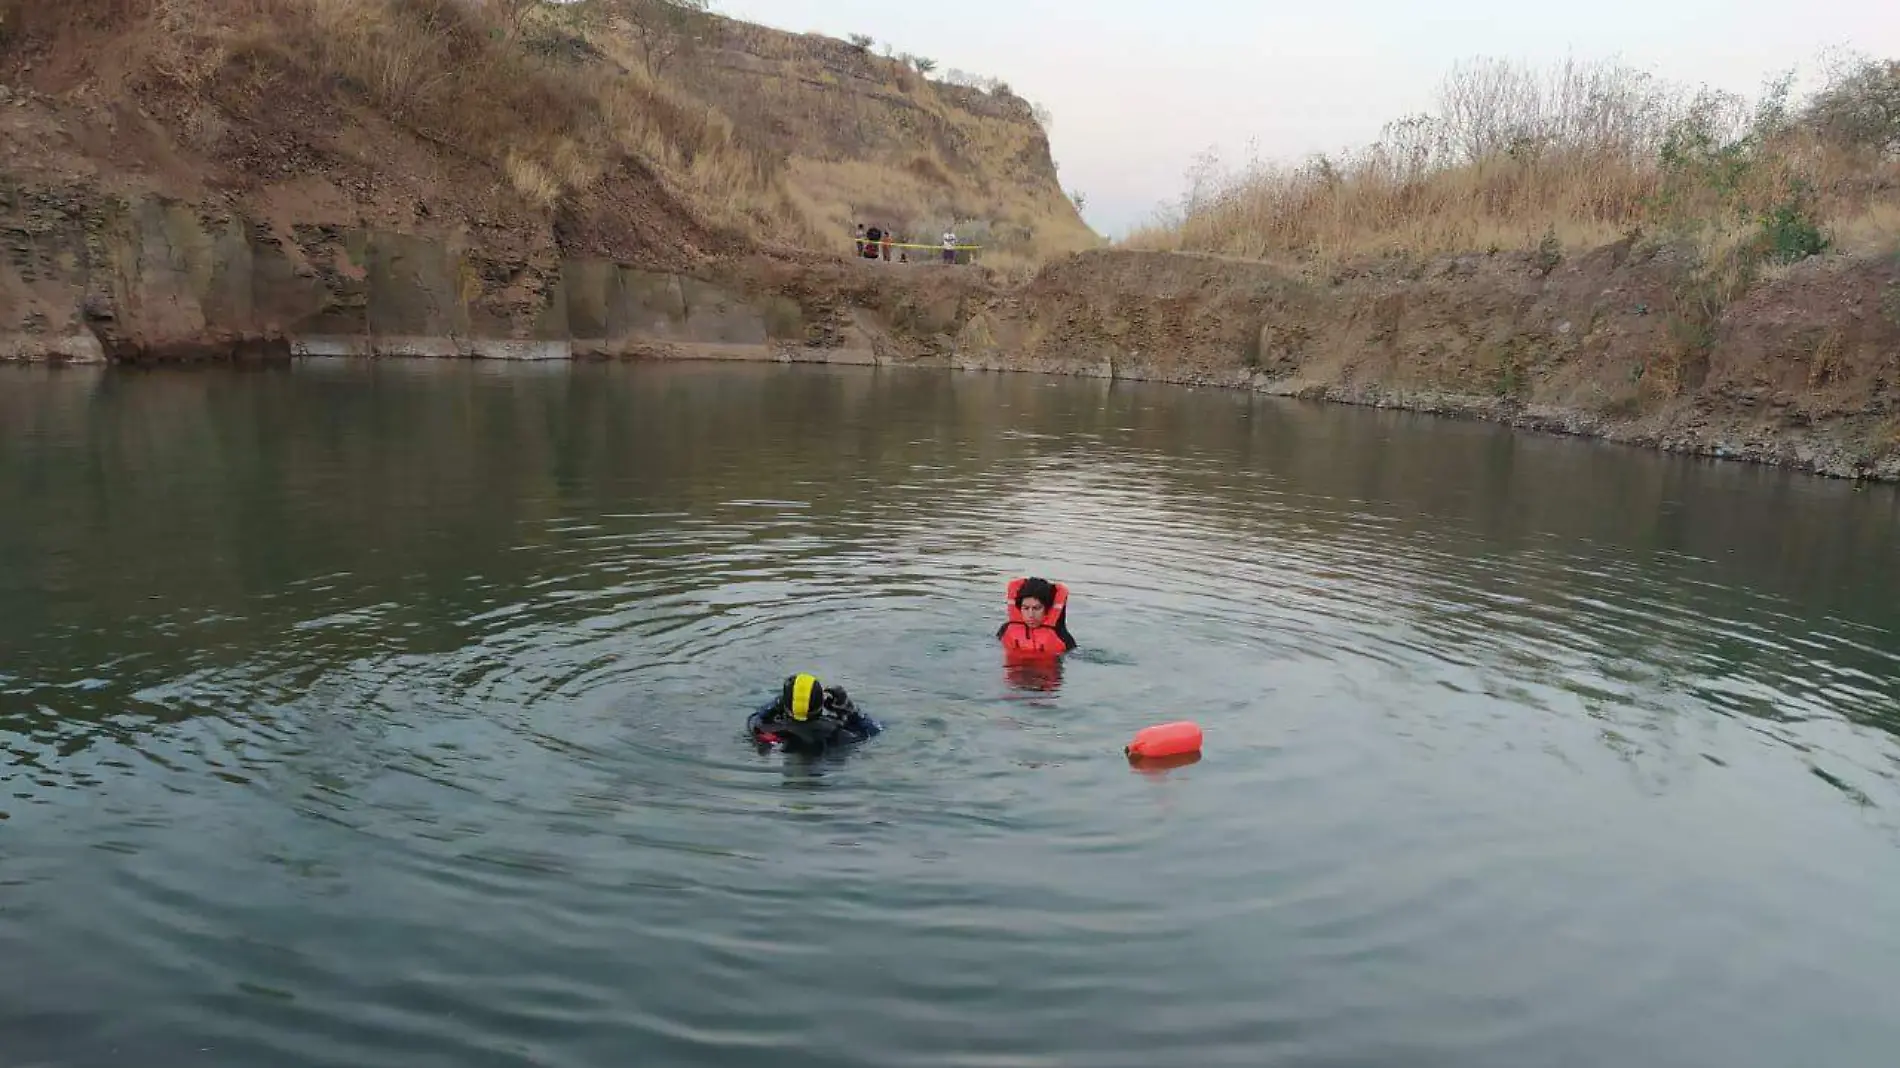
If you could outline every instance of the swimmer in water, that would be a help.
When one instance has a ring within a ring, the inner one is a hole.
[[[825,687],[813,674],[800,673],[787,677],[776,700],[748,716],[747,728],[755,743],[763,747],[776,745],[785,752],[815,753],[860,742],[881,732],[882,726],[875,719],[860,711],[842,687]]]
[[[1036,654],[1057,656],[1077,648],[1077,643],[1067,628],[1067,589],[1062,585],[1036,576],[1014,580],[1008,588],[1009,619],[997,630],[997,637],[1007,651],[1018,654]]]

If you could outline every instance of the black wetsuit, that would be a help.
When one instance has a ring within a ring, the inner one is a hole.
[[[755,741],[763,745],[778,744],[783,751],[815,753],[839,746],[854,744],[880,733],[883,727],[873,718],[859,710],[841,688],[825,689],[824,706],[820,714],[802,721],[795,720],[778,698],[749,716],[748,727]]]

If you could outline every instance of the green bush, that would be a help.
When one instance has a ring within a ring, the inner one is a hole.
[[[1760,253],[1769,263],[1788,264],[1822,253],[1831,244],[1817,221],[1817,206],[1812,187],[1807,181],[1797,178],[1792,181],[1788,196],[1762,214],[1757,240]]]

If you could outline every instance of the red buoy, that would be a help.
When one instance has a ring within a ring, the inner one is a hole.
[[[1130,744],[1125,747],[1125,755],[1132,758],[1165,758],[1197,753],[1201,750],[1203,739],[1202,728],[1190,721],[1176,721],[1147,727],[1138,732]]]

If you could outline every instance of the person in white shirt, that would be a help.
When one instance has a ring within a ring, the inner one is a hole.
[[[942,237],[943,253],[943,262],[947,264],[953,264],[956,258],[957,238],[953,230],[947,228]]]

